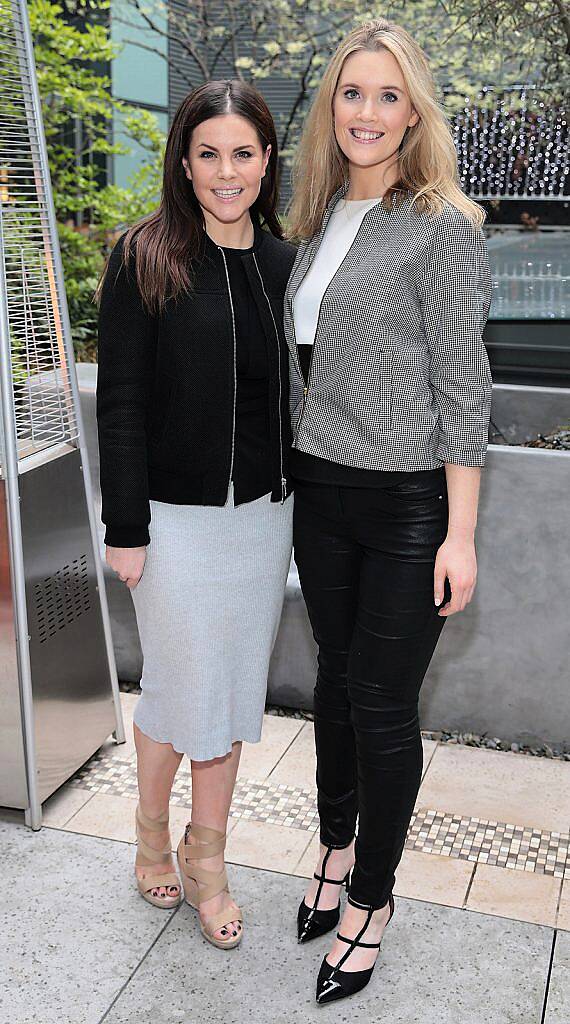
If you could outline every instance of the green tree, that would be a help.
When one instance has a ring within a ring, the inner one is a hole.
[[[105,71],[118,53],[118,47],[110,41],[107,20],[109,0],[29,0],[29,13],[50,169],[75,349],[79,358],[95,358],[96,314],[91,297],[104,263],[105,251],[113,233],[122,226],[133,222],[155,207],[159,195],[164,139],[151,112],[132,107],[112,96],[110,76]],[[111,129],[115,113],[120,113],[126,135],[147,149],[148,159],[124,189],[105,182],[102,171],[108,156],[129,152],[128,145],[111,142]]]
[[[559,103],[568,93],[568,55],[570,51],[570,12],[565,0],[397,0],[384,0],[380,11],[365,0],[353,0],[348,9],[345,0],[255,0],[219,0],[215,3],[190,4],[176,0],[169,2],[167,28],[155,14],[165,9],[161,0],[128,0],[129,5],[150,29],[147,49],[153,49],[151,35],[168,33],[181,59],[169,58],[190,89],[212,78],[229,77],[244,78],[262,84],[269,76],[289,82],[286,90],[288,110],[279,118],[280,150],[287,159],[292,155],[312,93],[333,50],[353,26],[380,14],[401,23],[426,50],[441,90],[446,92],[449,114],[468,96],[474,97],[485,84],[506,88],[529,82],[537,83],[549,104]]]

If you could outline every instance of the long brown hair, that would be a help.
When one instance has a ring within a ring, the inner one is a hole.
[[[319,229],[326,208],[332,196],[348,176],[348,162],[335,137],[333,110],[334,98],[345,60],[355,52],[388,50],[399,63],[412,106],[419,115],[418,122],[406,130],[399,152],[399,179],[384,192],[383,205],[389,210],[392,202],[400,202],[409,190],[413,195],[413,203],[419,212],[438,214],[446,201],[456,207],[478,227],[486,219],[484,210],[460,190],[457,166],[457,156],[449,123],[437,99],[435,85],[427,57],[418,44],[402,26],[383,18],[378,18],[355,27],[338,46],[325,71],[312,104],[295,157],[292,176],[293,192],[288,211],[288,237],[298,239],[312,237]]]
[[[191,182],[185,174],[181,158],[187,158],[192,134],[195,128],[204,121],[220,115],[235,114],[250,122],[255,129],[264,152],[271,145],[267,170],[261,182],[260,192],[250,211],[253,220],[266,225],[274,236],[282,239],[283,233],[277,214],[279,179],[277,138],[272,115],[262,95],[251,84],[235,79],[209,81],[190,92],[181,103],[173,119],[166,143],[161,201],[158,209],[131,227],[126,233],[123,249],[123,260],[127,268],[134,251],[136,279],[144,304],[151,313],[159,312],[165,302],[192,288],[194,261],[200,256],[205,234],[204,216]],[[106,267],[94,295],[99,302]]]

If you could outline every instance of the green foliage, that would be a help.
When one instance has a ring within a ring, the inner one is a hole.
[[[28,6],[51,176],[75,351],[82,358],[94,358],[97,314],[91,298],[103,265],[109,234],[118,228],[132,223],[155,208],[159,197],[164,137],[153,114],[130,106],[112,96],[110,78],[105,70],[117,55],[120,49],[110,41],[108,25],[109,0],[29,0]],[[128,189],[105,184],[104,163],[111,154],[129,153],[129,145],[110,142],[113,119],[119,113],[126,137],[143,143],[148,152],[148,160],[140,171],[131,178]],[[81,223],[81,229],[73,228],[77,217]]]
[[[13,335],[11,337],[11,352],[12,380],[15,391],[19,387],[23,386],[28,378],[28,374],[25,363],[25,352],[23,343],[20,338]]]
[[[58,223],[58,230],[67,298],[76,358],[84,362],[96,361],[97,309],[93,302],[93,295],[104,265],[104,258],[102,250],[105,240],[103,232],[82,233],[68,224]]]

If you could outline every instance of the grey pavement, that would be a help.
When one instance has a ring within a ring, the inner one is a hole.
[[[372,981],[362,993],[338,1004],[320,1007],[314,1002],[314,985],[320,962],[330,946],[330,935],[300,947],[295,938],[296,907],[305,889],[306,879],[265,870],[229,865],[232,893],[244,911],[246,932],[241,946],[230,952],[215,949],[200,935],[196,913],[187,904],[174,911],[161,911],[148,906],[136,892],[132,870],[134,847],[129,844],[45,828],[36,835],[8,815],[0,826],[5,901],[0,916],[0,926],[7,945],[5,982],[0,999],[0,1024],[152,1024],[202,1024],[206,1022],[294,1024],[327,1020],[358,1023],[384,1020],[399,1024],[517,1024],[567,1024],[570,1019],[570,934],[544,927],[398,897],[394,916],[387,930]]]
[[[558,931],[554,948],[546,1012],[544,1024],[568,1024],[570,1020],[570,932]]]

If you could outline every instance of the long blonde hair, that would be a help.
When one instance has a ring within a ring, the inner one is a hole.
[[[348,56],[359,51],[389,51],[399,64],[412,106],[420,117],[414,126],[409,127],[402,142],[398,158],[399,178],[384,194],[383,204],[388,208],[403,199],[408,191],[413,193],[412,203],[421,212],[439,214],[445,200],[461,211],[478,227],[485,221],[485,211],[462,192],[459,183],[456,151],[449,123],[437,100],[434,81],[425,53],[403,27],[382,17],[357,26],[337,48],[323,76],[306,121],[293,166],[293,194],[287,213],[288,237],[298,239],[310,238],[319,230],[325,210],[332,196],[347,178],[348,162],[335,137],[333,118],[333,102],[343,65]]]

